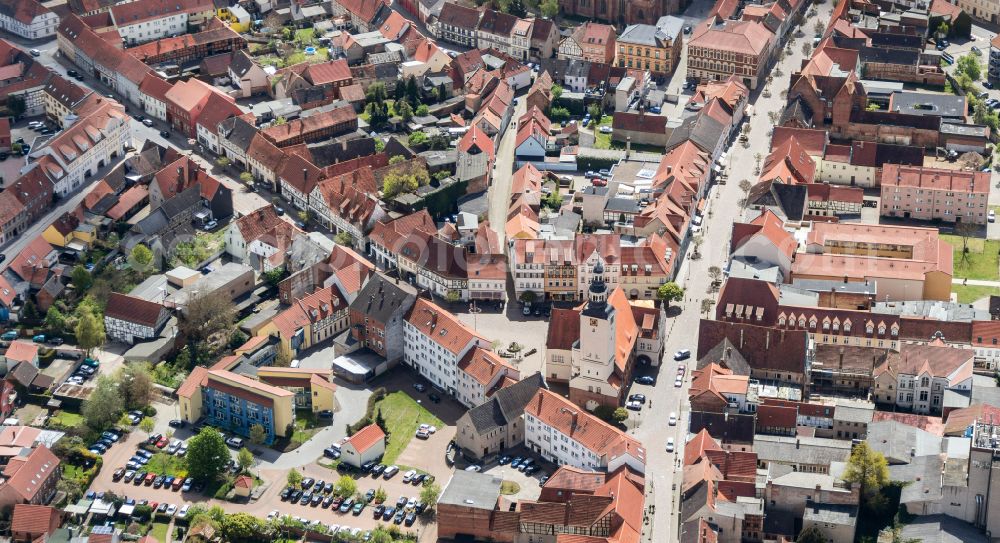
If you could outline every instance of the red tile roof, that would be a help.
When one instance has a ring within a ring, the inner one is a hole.
[[[144,185],[136,185],[131,188],[122,194],[116,205],[107,212],[107,216],[112,219],[117,220],[121,219],[128,211],[141,202],[148,198],[148,191]]]
[[[450,312],[423,298],[418,298],[412,307],[406,319],[413,327],[452,354],[457,355],[476,339],[482,342],[489,343],[487,340],[466,326]]]
[[[378,443],[384,440],[386,436],[382,429],[377,424],[370,424],[352,435],[345,444],[351,444],[360,455]]]
[[[645,463],[645,452],[640,443],[632,437],[602,421],[561,396],[546,389],[540,389],[525,407],[525,412],[558,431],[600,456],[606,455],[610,458],[625,452],[633,455],[641,462]]]
[[[498,374],[505,373],[517,373],[516,369],[495,353],[488,349],[476,347],[468,352],[458,364],[458,369],[466,373],[480,384],[484,386],[490,385]]]
[[[160,304],[123,294],[113,292],[109,296],[104,316],[152,327],[156,325],[160,318],[161,313],[166,309]]]
[[[45,445],[39,445],[30,452],[27,457],[19,456],[12,458],[3,470],[3,476],[8,477],[5,486],[13,491],[24,501],[28,502],[35,501],[36,496],[50,476],[59,469],[60,461]]]
[[[16,535],[27,534],[35,537],[52,533],[61,525],[61,513],[57,508],[41,505],[35,505],[23,503],[14,504],[10,530]]]
[[[927,190],[939,190],[943,191],[988,194],[990,189],[991,172],[972,172],[953,169],[946,169],[915,166],[906,166],[895,164],[885,164],[883,167],[881,181],[883,187],[915,187]]]
[[[346,59],[336,59],[328,62],[309,65],[302,73],[302,77],[314,85],[322,85],[349,81],[352,79],[351,72]]]
[[[239,231],[242,237],[244,242],[248,244],[274,228],[280,222],[284,222],[278,216],[273,205],[269,205],[256,210],[236,220],[234,224]]]
[[[20,362],[32,362],[37,361],[37,357],[39,352],[39,346],[31,342],[17,340],[12,342],[4,355],[9,360]]]

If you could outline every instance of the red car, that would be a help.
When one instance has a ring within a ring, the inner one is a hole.
[[[162,448],[166,447],[169,442],[169,440],[165,437],[161,437],[154,445],[158,448]]]
[[[592,185],[598,187],[602,187],[607,186],[607,181],[603,179],[599,178],[592,178],[591,181]]]

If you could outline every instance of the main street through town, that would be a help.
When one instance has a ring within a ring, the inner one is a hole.
[[[789,34],[791,52],[773,68],[773,81],[765,87],[771,92],[766,98],[760,88],[750,96],[754,114],[748,120],[750,127],[748,148],[735,142],[728,148],[724,165],[729,176],[727,183],[714,185],[709,193],[699,258],[692,258],[693,247],[689,249],[677,277],[678,283],[685,288],[685,299],[668,312],[666,345],[655,386],[633,385],[631,393],[644,393],[648,399],[646,410],[635,413],[630,411],[632,432],[647,448],[647,504],[654,507],[650,525],[645,526],[643,541],[667,542],[680,540],[678,515],[683,451],[688,423],[687,395],[694,358],[684,361],[687,368],[682,388],[673,387],[678,363],[673,361],[673,354],[682,348],[695,352],[702,300],[707,299],[714,301],[716,293],[712,291],[708,268],[712,266],[724,267],[728,254],[731,225],[741,220],[743,211],[739,204],[744,195],[738,185],[743,178],[755,183],[756,154],[767,156],[772,126],[767,112],[783,110],[784,103],[780,92],[788,87],[789,76],[799,68],[803,59],[802,42],[811,41],[815,22],[820,21],[826,24],[833,8],[832,1],[817,6],[818,14],[805,20],[801,27],[806,37],[796,39]],[[680,88],[686,71],[686,52],[670,86],[671,90]],[[668,426],[667,420],[671,412],[678,413],[678,425]],[[665,446],[668,438],[674,438],[676,452],[668,453]]]

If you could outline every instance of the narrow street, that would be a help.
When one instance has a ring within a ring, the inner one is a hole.
[[[499,240],[502,246],[505,241],[505,226],[512,182],[512,175],[516,170],[514,166],[514,156],[517,127],[517,120],[526,112],[526,102],[522,97],[518,102],[511,117],[511,124],[504,133],[496,152],[495,168],[493,174],[493,180],[488,192],[489,219],[491,227],[497,232]]]

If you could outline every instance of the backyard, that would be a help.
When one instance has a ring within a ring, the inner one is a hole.
[[[1000,288],[988,286],[974,285],[964,285],[954,284],[952,290],[957,296],[958,303],[972,303],[978,300],[992,295],[996,295],[1000,294]]]
[[[599,123],[588,126],[588,130],[592,129],[595,136],[594,148],[599,149],[606,149],[625,150],[625,144],[620,142],[612,141],[612,133],[600,133],[600,127],[606,126],[611,127],[613,120],[613,115],[604,115]],[[647,152],[657,154],[663,154],[664,148],[657,146],[632,143],[631,149],[636,152]]]
[[[398,391],[388,395],[375,405],[375,413],[381,412],[390,435],[382,463],[393,464],[408,445],[420,424],[429,424],[440,428],[444,428],[444,423],[407,394]]]
[[[953,246],[953,259],[954,277],[981,280],[1000,280],[1000,240],[990,240],[978,238],[968,238],[968,253],[963,253],[963,240],[961,236],[941,234],[941,238]]]
[[[283,31],[283,40],[291,37],[291,41],[286,41],[279,47],[279,51],[258,56],[257,61],[263,65],[268,65],[280,68],[306,62],[322,62],[329,60],[328,47],[322,47],[312,28],[297,29],[292,33],[289,28]],[[307,53],[307,47],[311,52]]]

